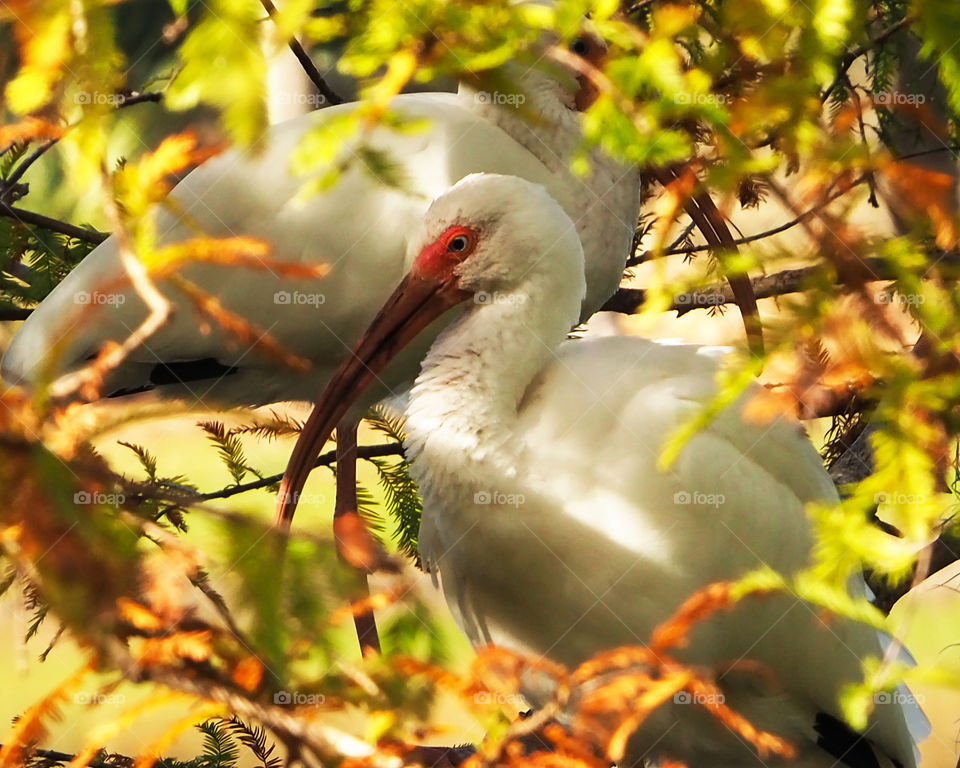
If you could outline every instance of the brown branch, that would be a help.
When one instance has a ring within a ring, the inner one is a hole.
[[[329,87],[313,61],[296,37],[291,37],[287,44],[300,63],[307,75],[324,98],[327,105],[335,105],[343,103],[343,99]],[[277,10],[272,0],[261,0],[261,3],[272,20]]]
[[[96,245],[104,241],[110,235],[90,228],[80,227],[30,211],[0,202],[0,216],[11,218],[23,224],[36,226]]]
[[[207,501],[219,499],[225,499],[249,491],[265,488],[280,482],[283,477],[283,472],[246,483],[232,486],[212,492],[196,495],[196,501]],[[403,456],[403,448],[398,442],[378,445],[360,446],[357,450],[357,457],[365,459],[396,455]],[[331,450],[320,455],[314,463],[313,467],[329,466],[336,461],[336,450]]]
[[[758,300],[805,291],[811,278],[824,269],[820,265],[786,270],[751,279],[752,291]],[[736,302],[734,295],[728,284],[718,283],[703,288],[675,295],[668,311],[676,311],[680,317],[693,309],[707,309]],[[646,293],[645,289],[621,288],[602,306],[601,310],[630,314],[637,312],[644,302]],[[862,263],[872,271],[875,280],[895,280],[898,276],[888,260],[878,257],[866,257]],[[960,250],[931,254],[938,265],[960,266]]]
[[[369,563],[357,561],[355,549],[362,551],[364,560],[376,559],[383,552],[378,552],[378,545],[358,512],[356,464],[358,457],[357,435],[359,423],[356,419],[343,419],[337,429],[336,458],[337,465],[336,497],[333,521],[333,532],[339,558],[352,568],[357,584],[357,595],[353,603],[369,601],[370,591],[367,576]],[[355,612],[353,617],[357,636],[362,656],[367,657],[381,653],[381,646],[373,608]]]
[[[802,223],[830,203],[846,194],[851,189],[866,182],[868,177],[864,174],[853,181],[847,186],[832,193],[822,202],[799,214],[792,219],[777,226],[761,232],[737,238],[732,241],[735,245],[744,245],[774,236],[790,229]],[[663,251],[663,256],[692,254],[708,250],[714,246],[707,244],[701,244],[683,247],[672,247]],[[627,261],[626,267],[639,265],[649,259],[651,252],[643,252],[638,256],[633,257]]]
[[[684,201],[684,209],[697,226],[712,249],[724,249],[736,251],[737,246],[724,220],[707,192],[702,190]],[[746,274],[732,274],[727,279],[740,309],[749,344],[752,351],[760,357],[763,353],[763,339],[756,301],[749,278]],[[652,174],[665,189],[673,180],[679,178],[676,171],[656,169]]]

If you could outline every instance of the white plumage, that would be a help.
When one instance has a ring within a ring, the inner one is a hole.
[[[434,202],[408,254],[413,268],[330,384],[301,439],[321,443],[343,411],[416,328],[462,302],[468,309],[434,341],[410,395],[406,411],[407,453],[425,503],[419,541],[424,562],[442,579],[444,593],[460,625],[474,644],[495,643],[575,665],[603,649],[649,641],[652,630],[696,590],[712,582],[737,578],[763,564],[790,575],[809,562],[812,539],[804,503],[837,498],[819,457],[798,426],[781,421],[759,426],[744,419],[738,402],[687,443],[674,466],[664,474],[656,465],[665,440],[711,398],[723,349],[659,344],[635,338],[563,341],[569,327],[577,321],[583,292],[583,253],[573,223],[543,188],[516,178],[481,175],[468,177]],[[841,686],[861,679],[861,659],[883,653],[876,630],[837,618],[825,625],[811,607],[789,596],[751,600],[696,627],[681,658],[692,663],[716,665],[750,657],[771,669],[776,686],[741,670],[720,678],[727,702],[757,724],[794,742],[803,765],[832,766],[838,762],[818,747],[817,715],[838,717]],[[632,757],[681,759],[691,766],[753,765],[752,750],[697,706],[677,704],[657,710],[634,740]],[[878,750],[861,746],[845,757],[848,765],[915,764],[914,745],[923,728],[922,714],[915,710],[916,733],[911,736],[900,697],[876,708],[868,737]],[[304,473],[296,457],[287,470],[295,491]]]
[[[466,88],[458,94],[403,95],[392,106],[401,118],[429,120],[427,130],[403,134],[378,126],[364,141],[399,165],[410,193],[387,187],[354,163],[332,188],[305,201],[296,199],[303,179],[291,174],[289,154],[305,131],[327,127],[354,104],[322,110],[271,128],[260,154],[234,150],[212,159],[185,178],[170,195],[174,205],[186,214],[185,220],[163,211],[158,222],[161,244],[182,241],[201,233],[212,237],[247,235],[267,241],[274,260],[310,264],[329,263],[332,273],[318,280],[280,279],[270,271],[206,264],[188,265],[182,273],[228,308],[268,332],[288,350],[312,362],[312,370],[300,376],[253,351],[215,326],[202,333],[197,312],[166,280],[159,286],[175,307],[175,317],[142,345],[105,384],[104,394],[166,383],[165,389],[203,401],[250,403],[314,398],[406,268],[406,236],[417,227],[430,200],[470,172],[489,171],[518,175],[546,185],[576,221],[588,255],[588,294],[582,311],[585,319],[613,293],[620,279],[638,213],[639,174],[594,152],[592,174],[583,180],[569,172],[569,160],[580,139],[579,119],[569,87],[532,70],[519,79],[526,97],[525,112],[491,105]],[[112,237],[99,246],[42,302],[16,335],[3,361],[2,374],[9,383],[34,384],[46,371],[56,375],[84,363],[108,341],[123,341],[148,313],[144,301],[128,286],[116,287],[123,270]],[[378,396],[411,379],[425,346],[421,346],[392,368]],[[121,294],[98,308],[78,302],[78,295]],[[283,305],[274,297],[284,291],[291,299]],[[204,361],[193,369],[183,363]]]

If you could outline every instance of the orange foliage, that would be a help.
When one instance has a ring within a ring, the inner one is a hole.
[[[150,637],[140,639],[140,648],[137,658],[138,662],[146,666],[166,665],[173,664],[183,659],[189,659],[193,661],[203,661],[211,657],[212,651],[211,643],[212,637],[212,631],[206,629],[191,631],[179,632],[163,637]]]
[[[198,147],[196,134],[188,131],[166,137],[156,149],[137,161],[135,168],[141,189],[150,189],[155,199],[165,197],[171,186],[166,177],[177,173],[190,166],[199,164],[225,150],[225,145],[214,145],[206,147]]]
[[[64,131],[63,127],[35,117],[27,117],[23,120],[14,124],[0,126],[0,149],[4,149],[14,143],[26,142],[39,139],[43,140],[56,139],[60,138]]]
[[[268,270],[282,277],[297,278],[315,278],[324,276],[330,271],[327,264],[307,264],[269,260],[270,246],[265,242],[251,237],[237,236],[220,238],[195,238],[167,245],[158,249],[151,260],[154,264],[149,271],[156,277],[163,277],[181,267],[183,263],[197,261],[255,269]]]
[[[86,664],[59,685],[50,693],[35,703],[21,715],[5,737],[4,743],[0,749],[0,768],[11,768],[24,765],[29,754],[31,745],[36,744],[47,732],[46,720],[56,717],[59,705],[65,700],[67,695],[91,669]]]
[[[231,679],[242,688],[247,691],[253,691],[258,688],[262,680],[264,671],[263,664],[256,658],[251,656],[241,660],[231,671]]]
[[[199,312],[215,321],[222,329],[239,343],[247,346],[288,367],[298,371],[307,371],[311,366],[309,361],[290,352],[280,344],[266,331],[251,323],[241,316],[225,308],[216,297],[203,291],[194,284],[177,275],[172,275],[171,279],[179,289],[185,293]]]

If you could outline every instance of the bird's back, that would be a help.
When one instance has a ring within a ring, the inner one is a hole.
[[[688,441],[670,470],[656,468],[666,440],[696,416],[716,391],[715,376],[724,350],[664,344],[622,337],[569,342],[530,386],[521,406],[516,435],[523,435],[514,477],[503,477],[500,504],[488,504],[477,521],[424,509],[425,524],[441,529],[420,534],[436,551],[447,596],[474,643],[494,642],[550,656],[572,666],[611,646],[648,642],[652,630],[696,590],[712,582],[734,579],[764,565],[790,575],[809,563],[812,536],[804,504],[837,498],[819,457],[798,425],[782,421],[757,425],[742,418],[739,405],[723,412]],[[823,621],[815,609],[788,595],[751,599],[695,628],[682,659],[711,666],[747,658],[766,664],[786,695],[765,691],[753,673],[732,673],[721,680],[731,701],[759,725],[793,738],[816,742],[815,717],[820,712],[838,719],[841,686],[862,679],[861,659],[881,655],[880,639],[874,629],[838,619]],[[676,760],[721,762],[743,746],[718,724],[678,704],[658,712],[645,729],[640,751],[661,739]],[[871,738],[905,766],[914,764],[913,747],[899,703],[878,707]],[[496,599],[507,590],[512,600]]]
[[[568,185],[498,127],[465,108],[460,97],[450,94],[423,94],[398,97],[393,107],[402,118],[430,121],[418,130],[400,132],[377,126],[364,138],[365,148],[383,152],[402,182],[402,188],[381,183],[357,160],[331,188],[303,200],[297,196],[303,180],[290,172],[289,153],[307,130],[336,130],[336,120],[354,106],[350,104],[315,112],[270,129],[268,144],[249,151],[232,150],[212,159],[183,179],[170,196],[177,215],[165,212],[158,218],[160,243],[178,242],[200,234],[211,237],[249,236],[267,241],[274,261],[330,265],[331,273],[316,280],[280,278],[268,265],[258,270],[211,264],[188,264],[181,273],[227,308],[274,337],[286,349],[311,362],[313,369],[304,376],[284,368],[211,322],[202,322],[188,300],[164,280],[159,285],[175,306],[175,317],[140,347],[107,384],[107,391],[135,389],[161,381],[168,382],[210,364],[211,379],[184,388],[198,397],[252,404],[284,399],[313,399],[405,270],[406,236],[417,227],[430,201],[471,171],[511,173],[545,185],[570,202]],[[3,361],[3,375],[9,382],[34,382],[52,355],[56,357],[53,373],[74,367],[97,352],[106,341],[123,341],[147,314],[145,303],[128,285],[117,281],[122,272],[113,237],[94,250],[48,297],[20,329]],[[411,379],[430,340],[429,334],[387,373],[386,380],[395,384]],[[614,280],[619,270],[615,258],[609,271]],[[607,247],[624,252],[625,244],[618,241]],[[390,391],[385,385],[375,395]]]

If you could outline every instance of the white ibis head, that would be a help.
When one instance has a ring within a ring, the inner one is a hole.
[[[585,289],[583,251],[573,222],[542,186],[517,177],[491,174],[472,174],[457,183],[430,205],[420,232],[408,241],[409,271],[326,387],[290,459],[279,499],[294,499],[306,478],[315,455],[344,414],[396,354],[430,324],[453,307],[471,300],[479,307],[507,314],[534,293],[554,290],[561,275],[567,283],[549,309],[567,319],[567,328],[576,322]],[[290,511],[284,500],[277,512],[283,520]],[[456,323],[446,333],[456,332]]]

